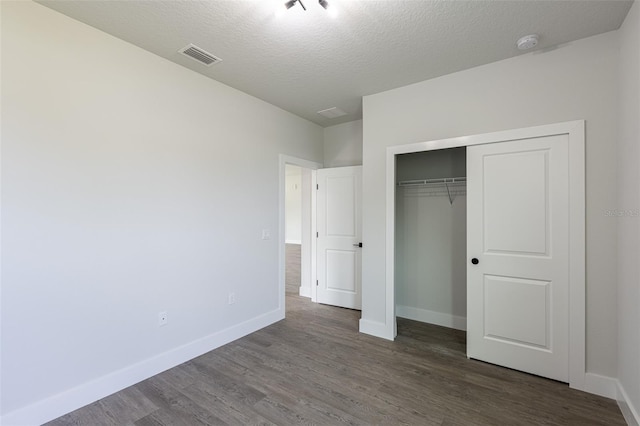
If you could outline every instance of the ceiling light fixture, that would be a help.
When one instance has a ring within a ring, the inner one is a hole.
[[[298,2],[305,11],[307,10],[302,0],[287,0],[284,5],[286,9],[290,9],[291,8]],[[330,3],[326,0],[319,0],[318,2],[320,6],[322,6],[325,10],[329,9]]]
[[[297,3],[299,3],[304,10],[306,11],[306,8],[302,0],[290,0],[285,3],[285,7],[286,9],[290,9],[292,7]]]

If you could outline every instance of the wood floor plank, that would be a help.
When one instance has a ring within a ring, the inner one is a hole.
[[[291,244],[287,243],[285,246],[285,281],[286,285],[285,289],[286,293],[297,295],[299,292],[301,281],[301,244]]]
[[[214,382],[208,381],[199,381],[194,384],[182,390],[181,393],[201,406],[206,407],[225,423],[232,425],[236,424],[245,425],[274,425],[255,411],[251,405],[246,405],[247,399],[240,400],[225,391],[224,387],[217,386]]]
[[[211,411],[195,402],[170,385],[166,380],[161,380],[156,376],[134,385],[139,389],[160,409],[133,423],[137,426],[157,425],[168,426],[218,425],[224,425],[228,424],[218,417]]]
[[[398,320],[398,338],[393,342],[358,333],[359,312],[312,303],[292,292],[286,292],[287,315],[286,319],[56,420],[50,425],[123,425],[148,426],[276,424],[363,425],[513,425],[625,425],[615,401],[571,389],[565,384],[466,358],[466,341],[464,332],[402,319]]]
[[[132,424],[139,419],[157,410],[159,408],[154,404],[138,389],[134,387],[129,387],[119,392],[88,405],[80,410],[77,410],[48,423],[49,426],[85,425],[100,426],[120,426],[128,424]]]
[[[263,364],[260,369],[253,370],[242,367],[239,374],[243,374],[243,380],[256,386],[262,386],[265,393],[271,393],[277,387],[282,394],[283,389],[289,389],[288,393],[295,389],[298,404],[302,400],[317,401],[326,406],[331,406],[345,413],[351,413],[355,419],[368,422],[372,420],[377,424],[394,422],[397,418],[397,407],[384,407],[381,401],[376,401],[369,397],[369,392],[362,392],[362,386],[358,386],[358,393],[353,392],[354,383],[343,377],[336,380],[324,372],[305,367],[301,370],[293,366],[288,366],[281,370],[269,367],[268,364]],[[230,358],[220,361],[227,366],[235,364]],[[295,385],[303,381],[306,386]],[[236,351],[233,360],[238,360]],[[277,352],[273,356],[279,356]]]

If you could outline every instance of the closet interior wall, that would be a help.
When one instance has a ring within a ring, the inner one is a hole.
[[[403,186],[397,185],[396,190],[396,257],[395,261],[396,305],[396,316],[464,330],[466,326],[466,196],[465,187],[459,188],[451,198],[443,185],[436,196],[432,188],[418,185]],[[419,180],[466,177],[466,148],[454,148],[399,155],[396,160],[396,183]]]

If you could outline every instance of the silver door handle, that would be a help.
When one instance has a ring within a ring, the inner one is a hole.
[[[353,246],[356,247],[362,247],[362,242],[358,243],[354,243]]]

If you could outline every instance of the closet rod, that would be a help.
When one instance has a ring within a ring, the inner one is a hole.
[[[466,177],[454,177],[452,178],[442,178],[432,179],[412,180],[400,181],[396,184],[399,186],[421,186],[425,185],[432,186],[438,185],[457,184],[459,185],[466,184]]]

